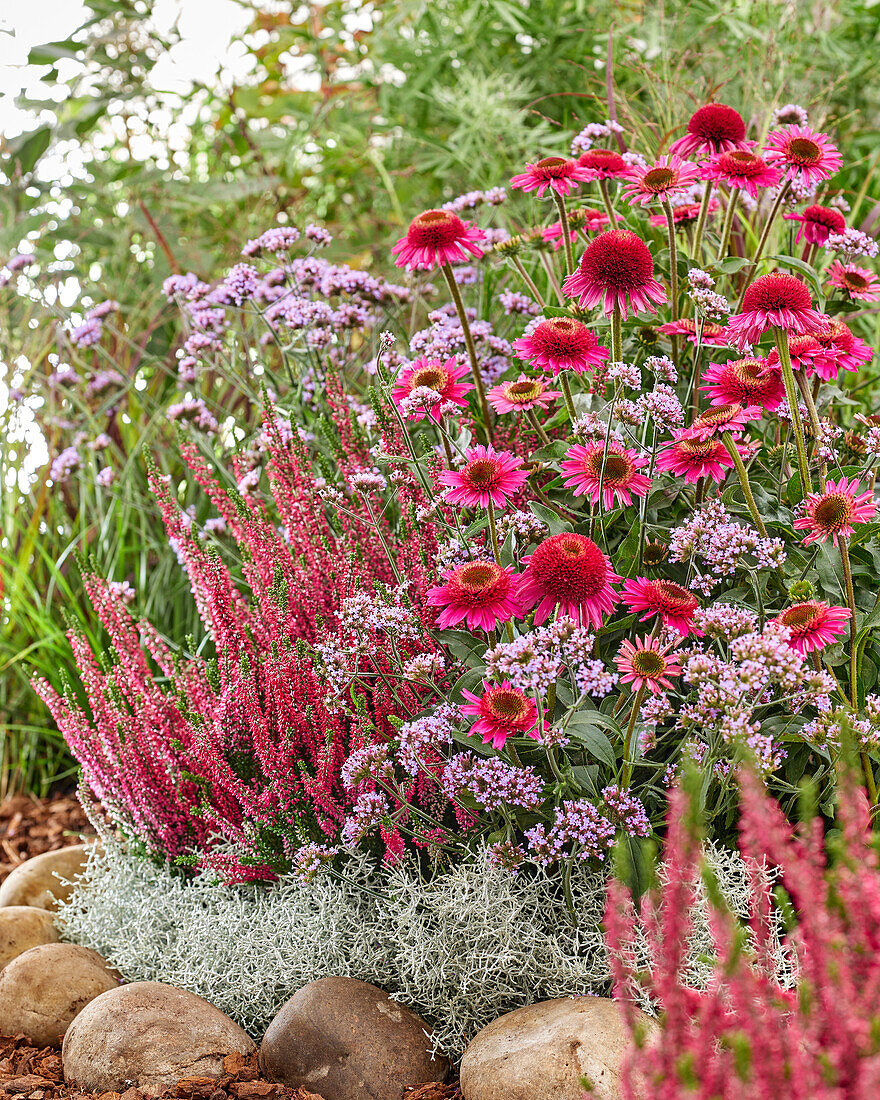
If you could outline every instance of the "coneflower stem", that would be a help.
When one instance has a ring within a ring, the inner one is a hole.
[[[711,181],[707,181],[704,188],[703,198],[701,204],[694,236],[693,249],[694,259],[699,263],[701,256],[701,249],[703,236],[714,185]]]
[[[617,229],[617,220],[615,211],[611,201],[608,185],[606,179],[599,179],[598,184],[610,225],[611,229]]]
[[[636,722],[646,689],[644,682],[633,698],[633,703],[624,742],[624,767],[622,779],[622,790],[627,790],[630,784],[633,770],[634,762],[631,758],[632,740]]]
[[[496,564],[500,566],[500,552],[498,542],[495,514],[493,501],[490,496],[488,503],[488,520],[493,557]]]
[[[611,325],[611,362],[622,362],[622,322],[619,304],[615,302],[613,309]]]
[[[744,270],[744,279],[743,288],[737,306],[736,312],[741,313],[744,299],[751,275],[756,269],[765,247],[771,230],[779,210],[790,188],[790,182],[787,181],[780,190],[771,209],[766,222],[755,253],[750,263]]]
[[[727,208],[724,221],[717,259],[719,264],[725,259],[731,234],[734,216],[738,202],[739,194],[739,189],[734,188],[729,191]]]
[[[552,441],[543,428],[538,420],[533,408],[526,410],[526,418],[541,440],[546,445],[550,445]]]
[[[572,393],[566,371],[561,371],[559,377],[560,383],[562,387],[565,402],[572,424],[576,419],[577,415],[573,401]]]
[[[838,535],[837,542],[842,564],[847,603],[850,613],[850,703],[855,716],[858,708],[858,667],[856,637],[856,608],[853,581],[846,537]],[[866,752],[862,751],[860,755],[866,783],[873,807],[878,804],[877,789],[872,764]]]
[[[808,411],[815,446],[818,450],[821,439],[822,428],[819,420],[818,413],[810,386],[805,377],[803,371],[799,371],[796,377],[797,382]],[[825,491],[826,477],[826,463],[818,456],[819,481],[821,490]]]
[[[809,473],[806,449],[799,407],[798,392],[791,364],[787,332],[783,328],[776,326],[774,330],[786,395],[796,444],[800,477],[803,497],[813,490]]]
[[[747,470],[730,432],[725,430],[722,434],[722,440],[734,463],[746,501],[754,523],[763,539],[767,539],[768,535],[766,527],[756,505],[751,488]]]
[[[553,196],[558,212],[560,220],[560,226],[565,253],[567,275],[571,275],[574,270],[574,264],[573,251],[570,237],[569,226],[566,210],[564,196],[558,193],[555,189],[551,188]]]
[[[482,417],[485,436],[488,443],[492,444],[493,440],[490,414],[485,391],[477,359],[476,349],[462,298],[449,263],[443,263],[441,267],[461,324]]]
[[[663,207],[667,225],[669,261],[670,265],[670,290],[672,321],[679,321],[679,303],[677,257],[674,216],[668,198],[663,201]],[[673,364],[678,365],[678,335],[671,335],[671,348]]]
[[[519,257],[514,254],[510,256],[512,263],[539,305],[544,306],[545,302],[542,294],[525,269]]]

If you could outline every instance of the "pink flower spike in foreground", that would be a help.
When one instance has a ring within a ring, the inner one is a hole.
[[[601,302],[606,315],[611,315],[615,308],[619,309],[622,319],[626,319],[630,308],[635,312],[656,312],[655,305],[665,303],[667,299],[666,291],[654,277],[653,258],[644,241],[634,233],[627,230],[609,230],[599,235],[587,245],[578,268],[564,281],[563,290],[570,297],[578,299],[579,306],[592,309]]]
[[[555,378],[561,371],[568,370],[579,373],[594,369],[606,361],[610,350],[600,345],[593,331],[582,322],[573,318],[563,317],[553,317],[539,323],[530,334],[514,341],[513,346],[519,358],[530,362],[535,367],[548,372]]]
[[[645,577],[625,580],[621,595],[622,601],[629,610],[637,613],[644,612],[639,620],[643,622],[655,615],[660,615],[664,625],[684,636],[692,632],[700,634],[693,626],[693,617],[699,606],[698,600],[689,590],[674,582],[663,579],[653,580]]]
[[[609,561],[596,544],[585,535],[564,532],[545,539],[525,561],[528,567],[521,576],[519,595],[523,614],[535,606],[535,625],[540,626],[558,608],[558,616],[568,616],[582,625],[601,626],[605,614],[612,611],[619,598],[611,584],[621,579],[612,570]]]
[[[872,490],[861,491],[861,483],[856,479],[848,480],[844,475],[838,482],[828,481],[824,492],[809,494],[801,506],[801,515],[794,521],[793,528],[808,532],[803,541],[806,546],[817,541],[823,542],[838,537],[848,537],[853,533],[854,525],[871,521],[875,515],[876,507]]]
[[[473,383],[461,382],[462,378],[469,373],[468,365],[458,365],[456,358],[449,358],[442,362],[436,359],[419,358],[401,370],[394,384],[392,397],[397,407],[415,390],[426,388],[438,394],[441,400],[438,405],[452,402],[462,408],[467,406],[467,393],[474,388]],[[435,406],[426,410],[417,408],[410,411],[406,417],[417,422],[426,416],[437,421],[439,417]]]
[[[548,383],[539,378],[535,379],[528,378],[525,374],[521,374],[517,380],[502,383],[488,391],[487,396],[490,405],[499,414],[524,411],[537,408],[548,409],[561,395],[561,391],[554,391],[547,388]]]
[[[686,432],[693,439],[704,441],[728,432],[738,435],[742,433],[748,423],[760,418],[763,410],[758,406],[744,407],[737,403],[712,405],[697,416]]]
[[[605,509],[611,509],[616,503],[621,506],[631,504],[633,497],[644,497],[650,490],[652,482],[648,477],[637,471],[649,463],[648,457],[615,441],[610,441],[606,452],[604,441],[598,440],[582,445],[575,445],[566,454],[565,460],[560,463],[560,468],[565,475],[564,484],[578,495],[588,497],[593,504],[599,503],[600,481],[602,486],[602,504]]]
[[[754,199],[757,198],[757,189],[775,186],[779,182],[780,174],[778,169],[768,164],[764,159],[747,149],[735,149],[716,154],[703,169],[703,178],[725,184],[730,188],[744,191]]]
[[[405,237],[400,238],[391,250],[397,267],[410,269],[430,269],[442,264],[463,262],[473,257],[482,257],[482,251],[476,242],[485,239],[484,231],[463,221],[449,210],[431,210],[423,211],[412,221]]]
[[[703,476],[719,483],[725,479],[727,470],[733,467],[734,463],[723,442],[718,439],[699,440],[689,435],[688,430],[684,429],[674,434],[673,441],[662,446],[656,461],[657,471],[666,471],[684,477],[687,482],[696,482]]]
[[[735,109],[721,103],[710,103],[695,111],[688,123],[686,135],[672,143],[669,153],[687,156],[697,153],[708,153],[712,154],[736,148],[743,144],[745,137],[745,124],[743,118]]]
[[[511,178],[510,183],[512,188],[521,189],[526,192],[537,191],[538,197],[542,197],[549,188],[560,195],[565,196],[577,188],[578,184],[591,178],[590,174],[575,161],[567,158],[554,156],[543,159],[535,163],[526,165],[526,171]]]
[[[621,197],[635,205],[645,205],[655,201],[663,201],[674,195],[683,193],[700,180],[700,171],[698,166],[675,155],[669,156],[661,155],[655,163],[644,166],[636,165],[630,168]]]
[[[777,409],[785,396],[784,388],[779,369],[773,369],[764,358],[748,357],[719,364],[711,361],[703,375],[703,384],[699,388],[708,394],[713,405],[739,404],[745,406],[759,406],[770,411]]]
[[[466,563],[443,573],[444,584],[430,588],[426,597],[429,605],[442,608],[437,617],[437,624],[442,629],[454,627],[464,622],[470,630],[492,631],[499,624],[507,621],[518,614],[517,586],[518,578],[511,566],[503,567],[491,561]]]
[[[492,685],[483,680],[483,696],[478,696],[467,690],[462,690],[462,695],[471,701],[460,708],[465,715],[475,715],[478,719],[471,728],[470,735],[480,735],[484,744],[491,743],[495,749],[502,749],[508,737],[529,736],[536,740],[537,710],[534,701],[506,680],[497,685]]]
[[[522,460],[511,452],[494,450],[493,446],[477,445],[466,452],[467,464],[459,470],[444,470],[439,475],[440,484],[449,489],[446,498],[449,503],[471,507],[488,507],[490,501],[498,507],[503,507],[509,498],[524,484],[528,477],[528,471],[521,470]]]
[[[771,621],[784,626],[790,630],[789,645],[800,653],[805,654],[835,643],[838,637],[846,633],[851,613],[848,608],[829,605],[823,601],[810,601],[793,605]]]
[[[789,126],[769,134],[765,146],[767,161],[783,169],[783,179],[805,187],[811,188],[823,180],[827,179],[841,168],[843,160],[835,145],[829,140],[826,134],[814,131],[808,126]]]
[[[831,233],[841,233],[846,227],[846,221],[844,216],[838,209],[817,204],[813,204],[806,207],[802,213],[788,212],[782,214],[784,219],[801,222],[801,224],[794,242],[799,244],[802,240],[809,244],[824,245]]]
[[[623,641],[615,661],[620,674],[620,683],[630,683],[634,693],[644,689],[655,695],[672,689],[673,685],[669,678],[680,676],[682,669],[672,652],[679,643],[672,643],[662,646],[657,638],[646,636],[634,644],[627,640]]]
[[[838,259],[830,264],[827,274],[829,284],[845,292],[845,296],[852,300],[875,301],[880,300],[880,281],[874,273],[870,270],[851,263],[843,264]]]
[[[742,312],[731,317],[727,327],[728,339],[735,346],[741,348],[756,344],[766,330],[772,327],[784,328],[789,334],[802,335],[821,323],[821,315],[813,309],[810,293],[806,285],[795,276],[783,273],[772,273],[758,277],[748,288],[743,298]]]

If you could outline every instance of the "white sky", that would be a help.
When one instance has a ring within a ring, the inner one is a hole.
[[[242,46],[234,41],[251,19],[249,13],[233,0],[153,0],[152,18],[158,28],[167,30],[178,16],[183,41],[156,64],[150,83],[160,91],[182,91],[194,80],[209,81],[221,70],[231,78],[241,72]],[[40,80],[47,68],[26,65],[28,50],[35,45],[66,39],[87,17],[87,4],[81,0],[0,0],[0,133],[9,139],[34,126],[34,120],[14,106],[14,97],[22,92],[45,94],[50,88]]]

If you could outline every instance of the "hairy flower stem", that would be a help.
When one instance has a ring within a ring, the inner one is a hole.
[[[722,440],[734,463],[746,501],[754,523],[763,539],[768,539],[767,529],[759,512],[751,488],[748,473],[731,433],[726,430],[722,435]]]
[[[489,497],[487,511],[493,557],[496,564],[500,566],[500,552],[498,542],[495,513],[493,501]]]
[[[610,225],[610,229],[617,229],[617,218],[610,196],[607,179],[599,179],[598,184]]]
[[[803,371],[799,371],[796,377],[798,385],[808,411],[814,442],[818,447],[822,431],[814,398],[809,385]],[[826,483],[827,471],[826,463],[817,455],[820,487],[823,492]]]
[[[560,226],[565,254],[567,275],[571,275],[574,270],[574,264],[573,251],[570,236],[569,225],[566,210],[564,197],[552,188],[551,189],[554,201],[556,205],[560,220]]]
[[[632,754],[632,740],[639,711],[647,688],[643,683],[634,696],[624,743],[624,767],[622,779],[622,789],[627,790],[630,785],[634,766],[634,762],[631,758]]]
[[[838,535],[836,540],[842,563],[847,602],[850,613],[850,652],[849,656],[850,672],[850,682],[849,686],[851,707],[855,716],[858,709],[858,663],[856,639],[856,609],[854,588],[847,542],[844,536]],[[872,763],[866,752],[862,751],[860,755],[866,783],[873,807],[878,805],[877,788]]]
[[[716,263],[721,263],[726,257],[732,229],[735,212],[738,204],[739,194],[739,190],[735,188],[730,190],[729,194],[728,201]]]
[[[805,442],[799,407],[798,392],[791,364],[787,332],[782,327],[774,327],[776,342],[791,419],[796,444],[800,477],[803,496],[812,491],[812,484],[810,479]]]
[[[668,245],[670,272],[670,293],[672,318],[673,322],[679,320],[679,292],[678,283],[677,252],[673,212],[668,199],[663,201],[663,207],[667,225]],[[674,364],[678,365],[678,335],[671,335],[671,357]]]
[[[736,313],[741,313],[744,297],[752,276],[764,251],[769,235],[778,213],[790,189],[790,182],[786,182],[780,190],[770,211],[755,253],[749,264],[744,270],[744,279],[743,288],[737,306]]]
[[[572,422],[576,420],[577,415],[573,401],[572,393],[566,370],[559,373],[559,379],[561,384],[566,407]]]
[[[693,255],[695,260],[699,263],[701,256],[702,241],[713,191],[714,186],[711,181],[707,181],[705,185],[703,197],[701,204],[694,236],[693,247]]]
[[[622,361],[622,320],[619,306],[616,302],[613,308],[611,327],[611,362],[618,362]]]
[[[526,418],[541,440],[544,445],[548,445],[553,442],[541,425],[533,409],[526,409]]]
[[[539,257],[547,275],[549,284],[555,294],[559,306],[564,306],[568,303],[556,278],[553,266],[548,256],[544,251],[539,251]]]
[[[451,266],[445,262],[441,267],[456,309],[462,328],[483,422],[483,427],[487,444],[491,445],[493,441],[491,419],[484,386],[477,359],[476,349],[464,305],[459,288],[455,281]]]
[[[510,256],[511,261],[528,288],[530,292],[542,308],[545,304],[545,300],[541,292],[528,273],[518,256],[514,254]]]

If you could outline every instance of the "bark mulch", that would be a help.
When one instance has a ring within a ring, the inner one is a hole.
[[[0,883],[16,867],[27,859],[45,852],[80,843],[84,835],[92,835],[93,831],[77,799],[72,795],[57,795],[45,800],[38,800],[19,794],[0,802]]]

